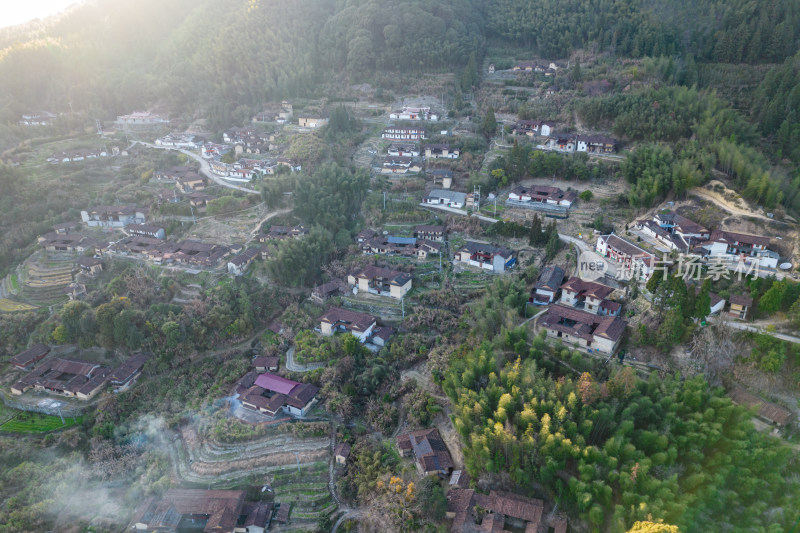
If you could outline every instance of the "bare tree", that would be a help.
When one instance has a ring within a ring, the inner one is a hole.
[[[690,343],[689,357],[689,371],[702,372],[709,383],[713,385],[720,385],[724,375],[732,371],[735,359],[741,350],[741,342],[736,339],[736,332],[723,320],[710,322],[708,326],[699,330],[694,336]]]

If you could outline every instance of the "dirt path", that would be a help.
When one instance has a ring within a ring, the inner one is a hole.
[[[286,214],[293,210],[289,208],[284,208],[271,213],[262,218],[255,226],[251,232],[251,236],[247,243],[248,245],[250,241],[256,238],[259,233],[261,228],[265,222],[276,216]]]
[[[703,187],[698,187],[689,191],[689,193],[709,201],[732,214],[740,216],[757,218],[771,222],[774,220],[761,214],[752,209],[743,208],[738,205],[734,205],[717,192]],[[713,180],[705,186],[712,186],[720,185],[725,187],[719,180]],[[737,203],[744,203],[744,201],[735,191],[731,191],[726,187],[725,190],[737,195]]]

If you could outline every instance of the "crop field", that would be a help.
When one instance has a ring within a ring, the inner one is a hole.
[[[31,311],[37,309],[35,306],[11,300],[4,298],[0,298],[0,312],[10,313],[19,312]]]
[[[16,433],[42,433],[67,428],[73,426],[82,422],[83,417],[71,418],[65,418],[63,424],[60,417],[56,416],[45,415],[37,413],[21,412],[11,419],[0,425],[0,431]],[[0,412],[1,417],[3,411]]]

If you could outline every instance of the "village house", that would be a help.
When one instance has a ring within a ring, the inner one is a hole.
[[[179,191],[186,193],[205,190],[206,186],[206,183],[204,178],[198,174],[193,172],[189,172],[183,176],[176,178],[176,186]]]
[[[506,248],[471,241],[467,241],[465,245],[455,253],[455,260],[468,265],[475,266],[497,273],[502,273],[515,265],[516,261],[515,253],[511,250]]]
[[[154,171],[153,177],[158,180],[165,181],[174,181],[190,172],[195,172],[192,167],[180,165],[182,166],[176,166],[166,169],[159,169]]]
[[[729,296],[730,306],[728,314],[731,318],[742,320],[746,320],[749,309],[753,306],[753,298],[746,295],[741,295],[733,294]]]
[[[610,137],[595,135],[577,135],[577,143],[575,148],[576,152],[597,153],[602,153],[607,154],[616,152],[618,148],[618,141]]]
[[[564,305],[599,315],[608,316],[616,316],[620,315],[621,303],[607,299],[614,291],[614,289],[605,285],[592,281],[584,280],[578,277],[571,277],[569,280],[561,285],[561,294],[560,303]]]
[[[538,135],[548,137],[551,135],[552,131],[555,126],[555,122],[536,120],[518,120],[512,127],[512,131],[516,134],[523,134],[530,137]]]
[[[328,123],[328,119],[319,117],[301,117],[297,120],[300,127],[310,128],[314,129],[322,127]]]
[[[711,234],[709,240],[700,246],[708,251],[708,257],[725,258],[729,256],[735,256],[742,260],[749,258],[758,258],[758,265],[769,268],[776,268],[780,256],[769,248],[771,241],[770,237],[765,237],[723,230],[713,230]]]
[[[165,232],[164,228],[148,224],[130,224],[125,227],[125,232],[131,235],[145,236],[162,240],[165,239]]]
[[[618,148],[618,143],[615,139],[603,136],[593,135],[585,135],[558,133],[551,133],[545,146],[551,150],[565,152],[610,153],[615,153]]]
[[[135,384],[145,364],[153,354],[140,352],[132,355],[119,367],[113,370],[109,376],[109,382],[115,392],[120,392],[126,390]]]
[[[551,150],[565,152],[575,152],[577,144],[577,135],[573,134],[557,133],[551,133],[551,135],[549,136],[545,147]]]
[[[353,287],[357,287],[359,291],[378,295],[387,296],[398,299],[402,299],[412,288],[412,278],[411,274],[374,266],[367,266],[359,272],[348,276],[348,284]]]
[[[375,346],[382,347],[387,345],[389,340],[394,332],[393,328],[386,326],[376,326],[373,331],[371,341]]]
[[[539,305],[545,305],[553,303],[563,282],[565,275],[564,269],[558,266],[550,265],[544,269],[538,278],[531,293],[530,302]]]
[[[410,144],[394,143],[396,144],[391,144],[387,150],[387,155],[394,157],[417,157],[421,154],[419,150],[414,144]]]
[[[682,253],[686,253],[690,251],[691,247],[679,234],[669,232],[653,220],[640,220],[635,223],[634,228],[640,231],[645,235],[650,237],[656,240],[658,244],[664,245],[669,250],[675,250]]]
[[[424,147],[426,159],[457,159],[460,155],[460,150],[456,148],[452,149],[449,144],[428,144]]]
[[[138,531],[157,531],[161,533],[175,533],[188,530],[206,533],[264,533],[268,528],[272,514],[272,503],[245,501],[245,490],[221,490],[181,489],[171,488],[160,497],[152,496],[145,499],[136,509],[131,524],[128,529]]]
[[[612,234],[599,236],[595,248],[596,252],[602,256],[610,259],[616,263],[621,273],[626,275],[630,279],[637,279],[643,281],[647,280],[655,270],[656,262],[655,256],[636,245],[612,233]]]
[[[323,335],[330,336],[337,332],[342,332],[351,333],[363,343],[367,342],[372,334],[373,329],[376,325],[376,320],[373,316],[337,307],[331,307],[320,319],[320,330]]]
[[[228,273],[237,276],[243,275],[253,261],[261,255],[261,247],[252,247],[230,259],[227,265]]]
[[[404,106],[402,110],[390,112],[390,119],[397,120],[422,120],[437,121],[439,118],[438,114],[431,112],[431,107],[422,107]]]
[[[434,186],[438,186],[444,189],[450,189],[452,185],[454,174],[452,170],[435,168],[428,168],[427,172],[431,177]]]
[[[386,156],[383,160],[381,170],[381,174],[396,174],[417,173],[421,171],[421,166],[411,157],[406,157]]]
[[[430,241],[442,242],[445,240],[446,230],[444,226],[440,225],[417,225],[414,229],[414,237]]]
[[[23,370],[29,370],[50,352],[50,347],[43,344],[36,344],[10,358],[8,362],[17,368]]]
[[[223,142],[231,144],[240,143],[247,137],[256,134],[258,130],[251,128],[233,127],[222,133]]]
[[[11,392],[15,395],[20,395],[31,389],[38,391],[86,400],[93,398],[107,383],[111,369],[94,363],[56,358],[52,358],[45,361],[28,374],[24,376],[11,387]]]
[[[706,240],[710,238],[710,231],[704,227],[683,216],[671,211],[658,213],[653,216],[653,221],[660,227],[669,233],[682,237],[688,244],[690,238],[698,240]]]
[[[779,427],[784,427],[794,418],[794,414],[789,410],[778,405],[764,400],[740,387],[735,387],[729,393],[730,397],[735,404],[742,405],[754,411],[757,417],[769,423]]]
[[[170,133],[163,137],[156,139],[155,144],[159,146],[193,150],[197,149],[199,145],[195,140],[195,136],[190,134],[180,133]]]
[[[309,231],[305,226],[301,225],[294,226],[294,227],[274,225],[270,227],[267,233],[262,233],[258,235],[259,242],[263,243],[275,240],[283,240],[291,238],[298,239],[308,235]]]
[[[28,126],[45,126],[52,125],[57,117],[56,115],[47,111],[42,111],[33,113],[23,114],[18,122],[19,125]]]
[[[265,372],[277,372],[279,369],[279,356],[265,356],[261,355],[254,358],[253,362],[253,366],[256,372],[262,373]]]
[[[545,519],[543,516],[544,504],[542,500],[530,498],[508,492],[491,490],[488,495],[472,489],[455,486],[448,491],[446,518],[453,520],[450,530],[453,533],[473,533],[484,532],[488,533],[514,531],[529,533],[544,531],[555,533],[566,533],[568,522],[564,516],[553,514]]]
[[[81,148],[77,149],[73,149],[55,153],[45,160],[52,164],[72,162],[77,162],[109,156],[106,148],[87,149]]]
[[[201,147],[201,156],[206,159],[212,159],[221,156],[230,151],[231,147],[229,145],[206,142]]]
[[[335,446],[334,453],[335,460],[338,465],[346,465],[348,459],[351,451],[351,446],[347,443],[340,443]]]
[[[311,300],[319,304],[323,303],[333,296],[340,292],[342,283],[337,280],[333,280],[317,286],[312,291],[311,296]]]
[[[710,305],[710,311],[709,316],[719,314],[723,311],[726,304],[726,300],[722,298],[716,293],[711,292],[709,293]],[[696,295],[700,294],[702,288],[699,284],[697,285],[693,285],[687,280],[686,282],[687,290],[694,290]]]
[[[466,193],[443,189],[432,189],[423,199],[423,203],[431,205],[445,205],[449,207],[461,209],[465,206],[467,197]]]
[[[83,222],[90,227],[108,227],[121,228],[131,224],[142,224],[146,222],[146,217],[147,209],[130,206],[99,206],[94,208],[81,211],[81,217]]]
[[[626,321],[617,316],[600,315],[558,303],[549,307],[545,314],[540,318],[539,323],[546,331],[548,337],[605,354],[613,354],[617,348],[627,325]]]
[[[58,223],[53,225],[53,229],[56,234],[63,235],[68,234],[80,228],[80,222],[71,221],[70,222]]]
[[[71,282],[64,290],[64,292],[68,297],[70,301],[80,300],[84,298],[87,292],[86,287],[83,283],[75,282]]]
[[[263,373],[257,376],[251,384],[247,378],[253,373],[244,376],[237,388],[243,406],[266,415],[273,417],[283,412],[296,417],[305,417],[316,402],[316,398],[319,388],[310,384],[296,382],[271,373]]]
[[[382,139],[393,141],[414,141],[425,140],[426,138],[424,129],[418,128],[398,127],[392,126],[384,129],[381,135]]]
[[[397,448],[401,456],[406,457],[414,456],[419,474],[423,476],[431,475],[443,477],[452,473],[454,466],[452,458],[437,428],[432,428],[399,435],[396,439]]]
[[[282,157],[276,158],[276,164],[279,166],[283,166],[288,167],[291,172],[299,172],[302,170],[302,166],[298,164],[293,160],[288,158]]]
[[[556,207],[565,208],[570,208],[578,198],[574,191],[564,191],[558,187],[539,185],[533,185],[525,187],[520,185],[515,187],[509,194],[509,201],[521,203],[532,203],[545,204]]]
[[[202,193],[198,192],[193,192],[186,195],[186,196],[191,206],[200,208],[206,206],[207,202],[214,199],[214,197],[207,194]]]
[[[116,123],[122,126],[151,126],[164,124],[169,122],[167,119],[160,115],[148,112],[133,112],[132,114],[117,116]]]

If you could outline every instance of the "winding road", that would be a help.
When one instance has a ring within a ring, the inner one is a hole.
[[[208,161],[197,154],[184,149],[178,149],[170,147],[164,147],[142,141],[133,141],[133,144],[140,144],[154,149],[165,150],[176,150],[193,159],[200,164],[200,172],[214,182],[224,187],[233,189],[252,194],[261,194],[257,190],[233,184],[225,180],[221,177],[212,172]]]

